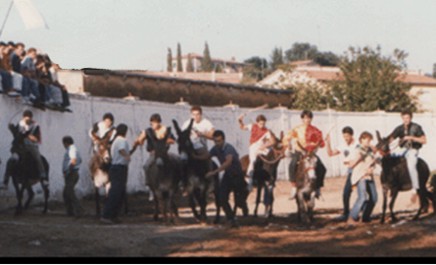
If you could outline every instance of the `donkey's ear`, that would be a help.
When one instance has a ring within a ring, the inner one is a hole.
[[[194,121],[194,119],[191,119],[188,127],[187,130],[189,133],[191,131]]]
[[[281,131],[280,134],[280,139],[278,140],[282,141],[284,137],[284,131]]]
[[[167,132],[165,136],[165,140],[166,140],[170,137],[172,133],[171,132],[171,127],[168,127],[167,130]]]
[[[176,120],[173,119],[172,121],[176,130],[177,135],[180,136],[182,132]],[[170,129],[172,128],[167,128]]]
[[[378,142],[381,142],[382,140],[380,133],[377,129],[376,132],[376,134]]]

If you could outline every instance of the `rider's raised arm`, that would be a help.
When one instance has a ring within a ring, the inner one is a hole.
[[[136,145],[140,145],[142,146],[147,138],[146,132],[143,130],[137,138],[135,142],[138,144]]]
[[[249,130],[248,126],[244,124],[243,119],[245,115],[246,114],[241,114],[238,119],[239,125],[240,125],[240,129],[245,130]]]
[[[335,147],[334,151],[331,147],[330,134],[327,134],[326,138],[327,148],[327,152],[330,158],[331,157],[332,157],[340,154],[341,152],[337,149]]]

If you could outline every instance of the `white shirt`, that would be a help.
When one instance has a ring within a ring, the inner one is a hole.
[[[346,162],[350,162],[353,158],[354,151],[355,151],[359,144],[358,143],[355,139],[350,145],[344,142],[344,143],[337,147],[337,150],[340,151],[344,159],[344,163]]]
[[[128,143],[126,139],[122,136],[118,136],[113,143],[111,147],[112,166],[113,165],[123,165],[127,166],[129,163],[120,153],[121,150],[125,150],[127,154],[128,153],[130,152],[130,148]]]
[[[70,168],[71,161],[72,159],[76,159],[76,165],[74,166],[74,170],[78,170],[82,161],[77,149],[74,145],[70,145],[66,150],[65,154],[64,155],[63,168],[63,172],[65,173],[69,172]]]
[[[201,133],[205,134],[209,132],[214,129],[213,125],[212,124],[209,120],[203,118],[198,124],[194,121],[191,132],[191,140],[195,149],[200,149],[204,147],[207,148],[207,138],[203,137],[199,137],[195,131],[199,131]],[[188,120],[183,124],[182,129],[183,130],[187,129],[189,125],[191,120]]]
[[[113,128],[111,127],[107,128],[105,125],[104,121],[101,121],[97,124],[98,130],[96,133],[96,135],[100,138],[104,137],[107,132]],[[91,128],[89,132],[89,135],[92,139],[92,132],[93,128]],[[114,140],[113,139],[115,136],[115,131],[112,135],[110,140]]]

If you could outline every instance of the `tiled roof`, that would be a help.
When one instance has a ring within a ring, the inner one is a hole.
[[[197,72],[196,73],[190,72],[164,72],[142,71],[128,71],[131,73],[144,74],[156,76],[169,77],[175,78],[195,80],[206,81],[213,81],[225,83],[239,84],[241,81],[241,73],[215,73],[213,76],[213,73]]]

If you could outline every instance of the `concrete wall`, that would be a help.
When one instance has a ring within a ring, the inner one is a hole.
[[[128,139],[131,143],[139,133],[149,125],[148,119],[154,113],[161,113],[165,125],[172,125],[171,119],[176,119],[180,124],[189,118],[190,105],[179,105],[142,101],[129,101],[118,99],[84,97],[73,95],[71,100],[73,113],[65,113],[32,109],[36,121],[40,124],[42,131],[42,144],[40,148],[42,154],[46,156],[51,166],[50,175],[50,190],[52,199],[60,199],[64,184],[61,172],[61,167],[64,150],[61,140],[64,135],[71,135],[74,139],[83,159],[77,191],[80,196],[88,194],[92,191],[92,185],[87,166],[91,152],[91,142],[88,136],[88,131],[92,124],[100,120],[104,113],[111,111],[115,116],[115,124],[126,123],[129,127]],[[315,113],[314,124],[322,130],[324,134],[331,129],[333,146],[342,142],[341,129],[347,125],[352,126],[355,130],[357,137],[362,131],[367,130],[374,134],[377,128],[385,136],[401,123],[400,114],[372,113],[338,113],[325,111]],[[236,107],[204,107],[204,116],[212,121],[216,128],[224,130],[227,136],[227,140],[236,147],[241,156],[246,154],[248,149],[249,133],[239,129],[237,119],[240,114],[249,110]],[[9,150],[12,137],[7,128],[8,121],[18,122],[25,107],[14,100],[3,96],[0,100],[0,157],[3,162],[0,166],[0,175],[3,176],[6,162],[10,155]],[[284,108],[250,112],[245,120],[252,123],[258,114],[265,114],[268,119],[268,126],[277,134],[290,128],[300,124],[300,111],[291,111]],[[432,151],[436,144],[435,129],[436,117],[430,114],[417,114],[413,120],[422,125],[428,137],[428,144],[423,147],[421,155],[428,163],[433,171],[436,167],[436,158]],[[142,167],[147,157],[144,146],[134,154],[129,170],[128,192],[146,191],[145,179]],[[344,175],[344,170],[341,166],[339,158],[328,158],[325,149],[320,149],[319,154],[328,169],[328,176]],[[287,179],[287,165],[290,159],[286,159],[279,167],[279,179]],[[8,192],[0,191],[0,198],[5,196],[10,197],[14,195],[11,183]],[[41,191],[39,184],[34,190]],[[42,194],[38,193],[37,198],[42,199]],[[170,150],[176,152],[176,145]]]
[[[74,94],[80,94],[84,92],[84,78],[83,71],[79,70],[59,70],[58,73],[59,82],[67,87],[68,92]]]

